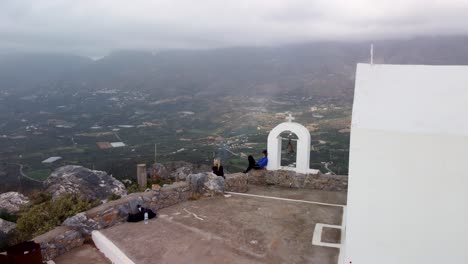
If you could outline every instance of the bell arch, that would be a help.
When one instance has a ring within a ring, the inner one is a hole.
[[[268,159],[267,170],[277,170],[282,169],[289,170],[293,170],[299,173],[306,173],[310,170],[309,166],[310,162],[310,146],[311,140],[310,133],[307,128],[302,125],[298,123],[292,122],[286,122],[280,124],[271,130],[268,136],[268,141],[267,145],[268,151]],[[285,167],[281,166],[281,146],[282,142],[280,134],[286,131],[289,131],[297,135],[298,139],[297,141],[296,158],[296,168]]]

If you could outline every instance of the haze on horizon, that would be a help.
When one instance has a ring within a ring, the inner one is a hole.
[[[128,49],[160,50],[165,49],[200,49],[237,46],[263,46],[320,41],[355,41],[447,35],[468,35],[466,24],[466,14],[468,14],[468,1],[464,0],[348,0],[335,1],[325,0],[209,0],[203,1],[175,0],[168,1],[156,0],[127,1],[123,0],[91,0],[69,1],[43,0],[1,0],[0,8],[0,52],[58,52],[71,53],[95,57],[104,55],[113,50]]]

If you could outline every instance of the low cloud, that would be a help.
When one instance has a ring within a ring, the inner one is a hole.
[[[466,18],[468,11],[468,0],[408,0],[404,1],[384,0],[343,0],[339,1],[325,0],[206,0],[202,1],[182,0],[161,1],[157,0],[87,0],[73,1],[37,0],[1,0],[0,8],[0,49],[24,51],[70,52],[92,56],[101,55],[115,49],[146,49],[153,50],[183,48],[208,48],[247,45],[275,45],[300,42],[328,40],[350,41],[389,38],[396,38],[427,35],[467,35]]]

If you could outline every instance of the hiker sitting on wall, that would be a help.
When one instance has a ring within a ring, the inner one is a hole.
[[[244,172],[245,173],[249,172],[252,169],[262,169],[266,167],[268,163],[268,154],[266,150],[262,151],[262,152],[264,156],[257,162],[255,162],[255,159],[250,155],[248,156],[248,160],[249,164],[247,168]]]
[[[223,168],[223,166],[221,166],[221,161],[218,157],[217,159],[214,159],[214,161],[212,169],[212,173],[218,176],[220,176],[224,178],[225,179]]]

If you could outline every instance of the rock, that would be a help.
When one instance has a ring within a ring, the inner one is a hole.
[[[11,238],[13,238],[16,231],[16,224],[12,222],[7,221],[0,218],[0,249],[8,246],[11,245]]]
[[[86,215],[86,214],[82,212],[68,218],[64,221],[62,225],[69,227],[71,227],[78,231],[82,234],[90,235],[92,231],[98,229],[98,223],[92,219],[89,219]]]
[[[185,180],[187,176],[191,174],[193,170],[192,169],[192,168],[184,166],[184,167],[177,168],[175,172],[173,172],[170,174],[170,178],[172,178],[176,180]]]
[[[182,161],[172,161],[174,162],[169,162],[165,164],[166,167],[171,173],[176,171],[179,168],[185,167],[190,169],[191,171],[190,175],[191,174],[198,173],[209,171],[211,170],[211,167],[208,166],[203,164],[193,164],[188,162]]]
[[[252,169],[247,173],[248,177],[248,182],[249,184],[264,185],[266,184],[266,174],[267,170],[266,169],[262,169],[258,170]]]
[[[224,179],[211,173],[203,172],[204,173],[191,174],[187,176],[186,180],[190,185],[192,192],[200,194],[207,192],[208,195],[212,195],[222,193],[224,192]]]
[[[211,196],[221,194],[221,196],[224,192],[224,190],[225,182],[223,177],[217,176],[211,173],[209,173],[204,184],[206,194],[210,195]]]
[[[127,193],[124,185],[113,177],[102,171],[95,171],[79,166],[67,165],[69,166],[64,166],[57,169],[52,173],[44,183],[46,190],[52,193],[52,198],[55,199],[62,194],[67,193],[79,194],[80,195],[91,200],[105,200],[111,193],[122,196],[125,196]]]
[[[151,179],[154,180],[168,179],[170,174],[170,173],[164,165],[160,163],[155,163],[150,170],[149,174]]]
[[[226,177],[225,182],[225,191],[238,192],[247,192],[248,188],[248,178],[246,174],[242,173],[236,173],[232,174],[226,174],[225,177]]]
[[[16,224],[12,222],[7,221],[0,218],[0,233],[2,233],[7,235],[11,233],[15,230],[16,226]]]
[[[203,193],[204,188],[204,184],[207,179],[207,178],[210,173],[205,172],[203,173],[191,174],[187,176],[186,181],[187,182],[190,184],[192,192],[201,194],[202,193]]]
[[[26,205],[29,203],[29,199],[25,196],[20,193],[16,192],[8,192],[6,193],[0,194],[0,211],[5,211],[9,213],[10,214],[16,214],[20,210],[21,206]]]
[[[126,184],[127,185],[131,185],[132,184],[132,180],[128,179],[124,179],[123,181],[122,179],[122,183]]]
[[[176,161],[170,162],[164,164],[157,163],[153,164],[153,166],[150,170],[151,179],[154,180],[173,180],[171,181],[185,180],[187,176],[191,174],[195,174],[203,172],[210,171],[210,167],[206,165],[193,164],[188,162],[180,161]]]

